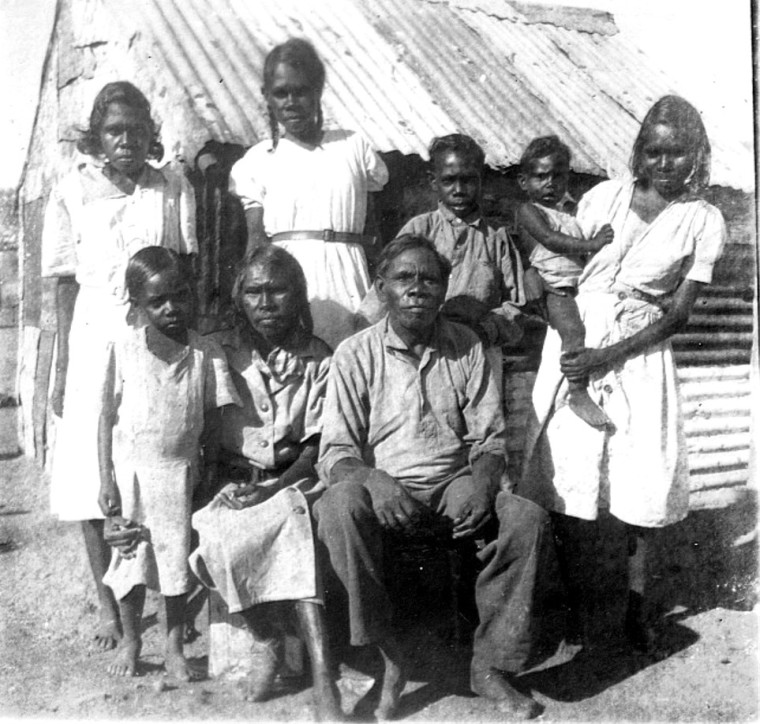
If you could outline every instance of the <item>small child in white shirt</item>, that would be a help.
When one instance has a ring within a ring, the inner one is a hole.
[[[523,154],[518,182],[530,201],[522,204],[516,215],[521,242],[529,256],[531,267],[536,269],[544,284],[546,315],[551,326],[558,331],[562,341],[562,352],[572,352],[584,347],[585,328],[574,298],[586,256],[594,253],[612,241],[614,233],[610,225],[606,224],[591,239],[585,239],[574,216],[561,210],[566,198],[570,166],[570,150],[556,135],[533,139]],[[602,429],[611,423],[607,417],[588,395],[587,382],[570,382],[568,404],[575,413],[590,425]]]

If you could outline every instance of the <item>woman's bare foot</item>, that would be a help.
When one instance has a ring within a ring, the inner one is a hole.
[[[101,617],[98,626],[94,635],[94,647],[103,652],[115,649],[122,637],[122,631],[118,618],[113,618],[101,611]]]
[[[406,683],[406,677],[404,671],[402,653],[395,639],[387,639],[378,645],[384,664],[383,680],[379,703],[375,711],[375,716],[378,721],[390,720],[396,713],[400,699]]]
[[[614,428],[613,423],[600,407],[594,403],[585,388],[575,388],[570,390],[568,400],[569,407],[574,413],[588,424],[597,429],[610,429]]]
[[[526,720],[534,718],[543,711],[543,707],[532,698],[521,693],[511,683],[512,675],[494,668],[490,667],[483,670],[471,670],[471,689],[477,695],[493,701],[502,712],[518,720]]]
[[[167,651],[165,655],[164,667],[168,675],[174,679],[181,682],[197,681],[202,678],[202,673],[190,665],[187,660],[181,652]]]
[[[137,666],[141,648],[141,642],[138,640],[129,640],[123,639],[120,644],[117,650],[113,662],[107,666],[107,672],[113,676],[135,676],[137,672]]]
[[[276,675],[281,656],[282,643],[279,638],[265,639],[254,639],[251,646],[251,671],[248,683],[248,699],[255,702],[262,701],[269,697],[273,689]]]

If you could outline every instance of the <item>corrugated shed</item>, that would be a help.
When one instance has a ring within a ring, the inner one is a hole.
[[[25,451],[31,455],[44,455],[47,397],[55,324],[52,296],[38,275],[42,211],[50,184],[71,166],[75,142],[97,92],[109,80],[130,79],[146,93],[160,122],[168,158],[186,159],[190,171],[195,154],[209,141],[249,146],[270,135],[261,89],[264,56],[274,45],[293,35],[311,39],[327,66],[328,80],[323,106],[328,124],[361,130],[380,151],[425,155],[431,137],[458,130],[474,136],[486,148],[488,163],[497,168],[513,166],[530,138],[551,132],[562,136],[573,149],[573,169],[597,176],[623,173],[640,120],[656,97],[676,90],[618,31],[610,14],[595,11],[541,6],[501,0],[245,0],[58,0],[55,28],[44,71],[42,90],[22,187],[22,251],[23,326],[20,377]],[[705,296],[695,312],[690,328],[674,342],[683,380],[689,421],[687,429],[695,488],[745,482],[750,443],[746,360],[755,327],[742,292],[726,285]],[[203,296],[211,298],[220,289],[226,270],[218,242],[229,237],[230,210],[223,207],[227,165],[205,174],[194,173],[199,202],[199,232],[206,242],[200,264],[205,270]],[[708,126],[713,146],[713,183],[753,190],[752,150]],[[513,461],[518,465],[533,372],[511,374],[507,387]]]
[[[488,163],[496,168],[514,165],[527,142],[538,134],[557,133],[572,146],[574,170],[597,175],[617,175],[625,171],[632,142],[644,113],[657,97],[677,89],[619,34],[611,16],[598,11],[546,7],[496,0],[296,0],[60,0],[54,52],[59,111],[58,139],[72,140],[74,128],[82,125],[94,95],[107,80],[129,78],[146,91],[163,125],[163,137],[170,155],[191,159],[208,139],[248,146],[268,136],[267,116],[261,92],[263,59],[272,46],[293,35],[311,39],[329,69],[324,101],[326,121],[363,131],[379,150],[424,155],[432,136],[459,130],[475,137],[486,148]],[[714,147],[713,182],[744,189],[753,189],[752,149],[709,128]],[[59,174],[57,155],[37,153],[32,146],[23,187],[27,199],[43,193],[51,177]],[[38,122],[34,135],[46,133]]]

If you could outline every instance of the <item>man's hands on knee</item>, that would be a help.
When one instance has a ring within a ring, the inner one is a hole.
[[[455,540],[474,536],[493,518],[495,494],[483,486],[473,490],[463,502],[454,520],[452,536]]]
[[[383,471],[373,469],[367,475],[364,485],[370,495],[374,511],[380,523],[384,527],[399,532],[411,529],[419,522],[424,506],[410,495],[403,486],[392,477]]]
[[[452,537],[458,539],[475,536],[494,517],[496,496],[500,488],[500,483],[506,467],[505,459],[501,456],[491,453],[484,453],[472,463],[472,489],[468,496],[463,500],[460,507],[455,516]]]

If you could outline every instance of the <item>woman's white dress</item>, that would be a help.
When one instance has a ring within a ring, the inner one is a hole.
[[[328,229],[340,232],[363,234],[367,210],[367,193],[381,190],[389,178],[385,164],[362,136],[351,131],[326,130],[319,145],[313,148],[287,139],[280,139],[274,151],[270,140],[254,145],[233,167],[230,176],[230,191],[240,197],[244,209],[263,208],[264,229],[268,236],[287,231],[318,231]],[[354,314],[369,288],[369,279],[364,249],[358,244],[335,243],[318,238],[277,242],[299,261],[306,276],[315,334],[333,347],[354,331]]]
[[[607,507],[614,516],[627,523],[647,527],[664,526],[684,518],[688,512],[689,470],[677,382],[670,341],[656,344],[604,374],[592,376],[589,392],[615,425],[614,433],[593,429],[567,407],[567,384],[558,368],[562,345],[556,331],[548,331],[533,395],[535,418],[529,425],[521,493],[550,510],[589,520],[596,519],[598,507]],[[662,304],[684,278],[708,284],[727,237],[721,212],[701,199],[692,197],[670,203],[648,226],[630,210],[634,182],[607,181],[596,186],[583,197],[578,210],[578,220],[587,239],[609,222],[615,231],[615,240],[596,254],[583,271],[576,300],[586,327],[586,347],[605,347],[629,337],[663,317]]]
[[[147,246],[163,246],[184,254],[197,252],[194,191],[179,167],[166,166],[160,170],[147,165],[132,195],[125,194],[104,175],[102,167],[92,163],[83,163],[54,187],[46,209],[42,243],[42,276],[75,277],[79,287],[69,339],[69,356],[63,417],[57,429],[51,479],[51,512],[63,520],[83,520],[103,518],[97,503],[100,482],[97,451],[98,397],[102,368],[106,363],[108,346],[127,326],[128,301],[123,277],[130,255]]]

